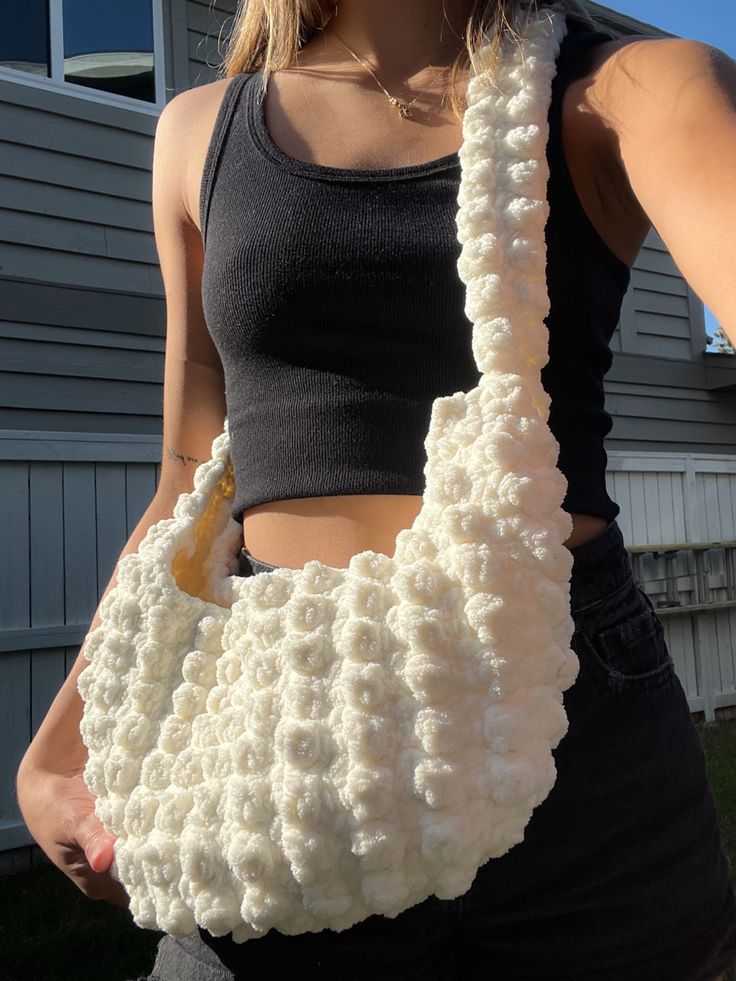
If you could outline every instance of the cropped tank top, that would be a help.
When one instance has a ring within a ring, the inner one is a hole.
[[[257,72],[237,74],[226,88],[205,159],[200,198],[200,215],[204,249],[202,300],[207,326],[222,361],[235,488],[230,514],[240,523],[245,509],[283,499],[352,494],[423,494],[426,438],[433,399],[477,386],[480,376],[471,349],[472,324],[464,312],[465,287],[456,270],[460,249],[456,230],[460,165],[457,152],[423,163],[396,168],[359,170],[326,166],[290,157],[269,137]],[[604,438],[613,424],[604,406],[603,377],[612,363],[610,344],[630,277],[629,267],[610,251],[589,220],[575,192],[561,143],[561,99],[585,49],[612,38],[568,17],[568,32],[561,43],[549,109],[547,254],[549,361],[542,370],[542,384],[552,399],[548,423],[560,447],[557,465],[569,482],[563,509],[614,519],[621,509],[606,493]]]

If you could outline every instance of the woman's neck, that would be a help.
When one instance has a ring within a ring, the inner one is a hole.
[[[353,60],[338,38],[346,44],[378,74],[383,83],[404,82],[427,71],[428,66],[439,68],[450,66],[465,45],[465,30],[473,5],[471,0],[389,0],[339,0],[336,13],[315,40],[315,46],[329,45],[331,51],[340,51],[339,57]]]

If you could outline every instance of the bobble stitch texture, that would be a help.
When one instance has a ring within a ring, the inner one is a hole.
[[[459,273],[466,286],[466,313],[473,323],[472,351],[482,376],[476,388],[434,400],[427,434],[424,503],[412,526],[398,533],[393,558],[367,550],[352,557],[346,570],[316,562],[244,578],[233,574],[242,532],[227,510],[233,487],[228,424],[212,445],[212,457],[196,469],[193,492],[179,496],[173,516],[150,527],[137,552],[120,560],[117,584],[100,605],[101,625],[88,635],[78,687],[85,704],[80,730],[89,754],[84,776],[104,828],[117,839],[111,873],[129,893],[135,924],[181,937],[201,927],[241,943],[274,928],[284,934],[346,929],[376,912],[391,917],[433,895],[449,900],[467,891],[479,867],[521,841],[534,808],[546,798],[556,779],[552,752],[568,729],[561,695],[577,677],[568,594],[573,557],[562,543],[571,531],[571,518],[560,508],[567,482],[556,466],[559,448],[547,424],[550,402],[539,375],[548,358],[545,246],[548,116],[556,57],[566,30],[564,13],[546,7],[532,13],[523,43],[506,37],[493,82],[474,75],[469,79],[458,200]]]

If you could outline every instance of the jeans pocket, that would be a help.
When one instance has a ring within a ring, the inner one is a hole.
[[[634,691],[653,691],[671,682],[675,676],[675,667],[665,639],[663,625],[644,589],[632,580],[629,590],[622,594],[618,592],[611,602],[605,601],[576,618],[573,645],[583,665],[586,661],[593,665],[596,672],[610,690],[615,692]]]

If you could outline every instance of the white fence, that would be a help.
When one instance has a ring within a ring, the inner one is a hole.
[[[0,711],[4,736],[0,754],[0,851],[31,842],[15,802],[14,779],[18,763],[77,654],[100,594],[110,578],[117,555],[155,491],[160,447],[156,441],[84,434],[71,438],[66,434],[0,434],[0,484],[4,508],[0,509],[0,542],[5,560],[0,566]],[[622,508],[619,520],[627,547],[736,540],[736,456],[610,453],[607,480],[610,493]],[[719,708],[736,705],[736,608],[719,608],[661,615],[669,646],[693,711],[701,711],[711,720]],[[671,556],[637,556],[638,576],[655,602],[690,604],[703,599],[693,553],[685,549]],[[716,550],[707,552],[706,598],[711,604],[729,599],[729,566]]]
[[[607,487],[622,509],[618,519],[627,547],[637,547],[633,555],[635,572],[660,612],[668,645],[693,712],[703,712],[706,720],[715,719],[717,710],[736,705],[736,572],[734,566],[736,551],[736,455],[637,453],[608,451]],[[681,545],[678,551],[657,553],[653,546]],[[689,550],[687,545],[700,544],[723,545],[706,550]],[[638,546],[652,546],[652,553],[639,552]]]

